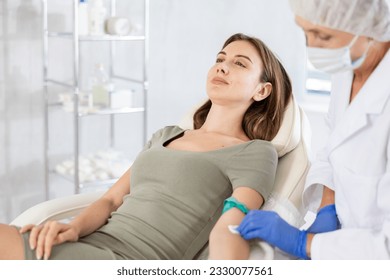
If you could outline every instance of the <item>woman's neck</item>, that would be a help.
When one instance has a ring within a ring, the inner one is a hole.
[[[245,141],[249,140],[244,131],[242,127],[242,122],[245,111],[247,110],[239,107],[231,107],[214,105],[211,107],[205,122],[199,130],[205,132],[211,132],[225,135],[241,139]]]
[[[350,98],[350,102],[354,99],[362,87],[369,77],[374,71],[388,51],[390,46],[390,43],[388,42],[385,43],[375,42],[371,47],[368,54],[367,53],[366,62],[362,66],[354,71],[354,75],[351,93]]]

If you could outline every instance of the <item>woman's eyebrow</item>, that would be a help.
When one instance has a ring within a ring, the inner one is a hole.
[[[240,57],[244,58],[248,60],[253,64],[252,60],[247,56],[243,55],[239,55],[241,54],[234,56],[236,57]],[[222,51],[221,50],[218,54],[218,55],[223,54],[221,55],[226,55],[226,52]]]
[[[217,55],[223,54],[221,55],[226,55],[226,52],[222,51],[220,51]]]
[[[326,32],[315,28],[307,28],[309,29],[305,29],[304,31],[309,33],[313,33],[317,35],[321,34],[322,35],[327,35],[327,36],[331,35]]]
[[[236,55],[236,57],[240,57],[244,58],[248,60],[253,64],[252,60],[247,56],[243,55]]]

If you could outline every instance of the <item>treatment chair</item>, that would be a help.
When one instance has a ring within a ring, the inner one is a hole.
[[[293,225],[299,227],[304,223],[301,214],[301,196],[306,175],[310,165],[309,161],[308,150],[310,139],[309,123],[302,109],[299,107],[294,98],[292,98],[285,112],[281,127],[279,131],[272,141],[277,151],[279,158],[275,182],[274,189],[269,198],[261,209],[271,210],[275,211],[288,222]],[[28,224],[40,224],[50,220],[58,220],[67,219],[75,216],[101,196],[103,192],[96,192],[84,193],[50,200],[43,202],[28,209],[11,222],[12,225],[21,226]],[[290,257],[262,241],[254,241],[251,246],[251,254],[250,259],[285,259]],[[180,125],[183,128],[192,128],[192,116],[194,112],[191,112],[185,117]],[[207,246],[198,254],[197,259],[203,259],[207,258]]]

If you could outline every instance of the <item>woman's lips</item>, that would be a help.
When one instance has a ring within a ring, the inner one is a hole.
[[[226,80],[220,77],[214,77],[211,81],[211,83],[216,84],[229,84]]]

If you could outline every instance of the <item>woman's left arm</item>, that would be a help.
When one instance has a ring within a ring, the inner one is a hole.
[[[209,259],[248,259],[250,251],[249,242],[242,238],[239,234],[235,234],[230,231],[228,227],[230,225],[239,225],[245,216],[243,212],[237,208],[233,207],[227,211],[219,218],[210,235],[209,242]],[[260,208],[264,201],[263,197],[256,191],[248,187],[239,187],[234,190],[232,195],[238,202],[242,203],[250,210]]]

